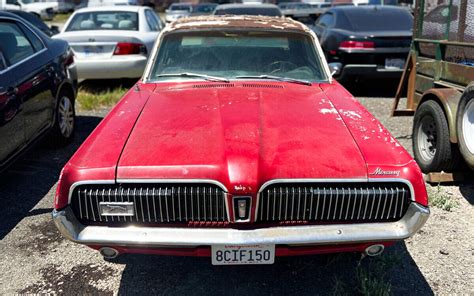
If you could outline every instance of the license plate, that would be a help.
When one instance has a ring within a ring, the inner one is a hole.
[[[238,246],[232,245],[214,245],[211,247],[212,259],[212,265],[239,265],[262,264],[273,264],[275,255],[275,245],[242,245]]]
[[[81,57],[85,57],[96,56],[100,55],[101,56],[105,54],[106,54],[105,47],[103,46],[76,46],[75,48],[75,52],[76,56]]]
[[[405,64],[405,60],[403,59],[396,59],[388,58],[386,59],[385,60],[385,68],[388,69],[403,69]]]

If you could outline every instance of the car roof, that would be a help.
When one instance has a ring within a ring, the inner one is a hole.
[[[21,19],[20,17],[12,13],[5,11],[1,11],[0,9],[0,17],[8,17],[17,19]]]
[[[330,9],[330,11],[339,11],[360,10],[375,10],[373,9],[382,10],[393,10],[395,11],[406,10],[406,8],[402,7],[387,5],[382,5],[384,6],[378,5],[365,5],[361,6],[347,5],[342,5],[340,6],[335,6]]]
[[[181,2],[177,3],[173,3],[169,6],[193,6],[193,3],[185,2],[181,3]]]
[[[309,28],[303,24],[292,19],[283,17],[256,16],[244,15],[239,16],[227,15],[218,16],[216,15],[212,15],[208,16],[198,16],[178,19],[178,20],[172,23],[167,27],[167,31],[186,30],[209,29],[221,29],[226,28],[233,29],[244,28],[264,29],[286,31],[290,30],[291,31],[310,32]]]
[[[137,12],[144,9],[149,8],[147,7],[141,6],[137,6],[129,5],[131,6],[125,5],[119,5],[115,6],[111,5],[111,6],[88,7],[79,9],[74,12],[77,13],[87,12],[102,11],[118,11],[133,12]]]
[[[215,9],[225,9],[242,8],[240,7],[247,8],[277,8],[279,7],[273,4],[263,3],[265,4],[222,4],[216,7],[218,8]]]

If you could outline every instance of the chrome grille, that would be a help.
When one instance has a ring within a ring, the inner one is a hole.
[[[227,209],[225,201],[226,194],[218,185],[209,184],[96,184],[79,185],[74,189],[71,199],[71,206],[76,216],[82,223],[94,222],[146,224],[150,223],[208,222],[222,222],[228,220]],[[109,203],[120,202],[118,203],[132,202],[134,210],[133,216],[127,216],[101,215],[99,208],[101,202]]]
[[[283,183],[269,185],[260,192],[257,211],[257,222],[265,222],[305,221],[324,222],[364,222],[395,221],[400,219],[405,213],[411,200],[410,188],[405,184],[401,183],[314,183],[289,184]]]

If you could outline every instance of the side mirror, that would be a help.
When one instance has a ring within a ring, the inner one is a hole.
[[[53,35],[59,34],[59,27],[55,25],[52,25],[50,28],[51,31]]]
[[[341,73],[342,68],[342,64],[340,63],[334,62],[336,63],[330,63],[328,64],[331,75],[332,76],[334,77],[340,75]]]
[[[13,5],[20,6],[21,8],[21,5],[18,1],[14,0]]]
[[[165,13],[169,13],[170,11],[171,10],[167,9],[166,8]]]

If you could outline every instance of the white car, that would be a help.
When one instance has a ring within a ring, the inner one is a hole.
[[[79,80],[90,79],[104,79],[137,78],[141,77],[147,61],[148,56],[159,33],[163,26],[160,19],[150,7],[133,6],[113,6],[107,7],[82,8],[71,15],[60,34],[54,36],[54,38],[67,40],[74,53]]]
[[[19,10],[32,13],[44,20],[52,20],[56,11],[58,7],[58,2],[36,2],[32,0],[0,0],[0,9],[15,10]]]
[[[165,20],[167,23],[172,22],[180,18],[190,16],[193,10],[193,5],[190,3],[174,3],[169,6],[169,8],[164,12],[166,13]]]

